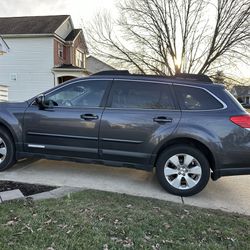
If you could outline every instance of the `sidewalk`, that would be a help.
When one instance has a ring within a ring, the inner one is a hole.
[[[164,191],[158,183],[154,174],[147,172],[138,170],[122,168],[116,168],[104,166],[66,162],[41,160],[37,161],[25,160],[9,170],[0,173],[0,180],[5,180],[21,182],[41,184],[46,185],[74,187],[124,193],[137,196],[147,197],[176,202],[207,208],[218,209],[230,212],[235,212],[247,215],[250,215],[250,176],[246,176],[224,177],[215,182],[210,181],[208,185],[200,194],[190,197],[179,197],[171,195]]]

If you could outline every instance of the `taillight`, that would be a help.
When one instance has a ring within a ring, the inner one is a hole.
[[[230,120],[237,125],[243,128],[250,128],[250,115],[242,115],[238,116],[234,116],[230,117]]]

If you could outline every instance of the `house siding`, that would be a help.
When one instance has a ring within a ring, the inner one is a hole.
[[[85,51],[85,47],[82,45],[82,41],[80,36],[78,36],[74,42],[74,44],[72,45],[65,45],[57,39],[55,37],[54,42],[54,65],[55,67],[59,66],[63,64],[72,64],[73,66],[77,66],[76,63],[76,50],[78,49],[83,52],[84,62],[85,64],[86,55]],[[63,45],[64,47],[64,54],[63,58],[60,57],[58,53],[59,44]]]
[[[65,45],[61,42],[60,42],[56,39],[54,39],[54,67],[59,66],[63,64],[71,64],[70,55],[70,46]],[[63,51],[64,49],[63,58],[60,57],[58,53],[59,44],[63,45]]]
[[[69,19],[61,25],[56,31],[55,33],[60,37],[64,39],[65,39],[74,27],[72,25],[70,21],[70,19]]]
[[[101,61],[94,57],[90,56],[88,58],[87,56],[86,63],[86,68],[88,72],[93,73],[91,74],[97,73],[101,71],[104,71],[115,70],[115,68]]]
[[[79,49],[82,53],[83,51],[83,55],[84,59],[83,57],[84,64],[85,66],[86,60],[86,56],[85,49],[82,43],[81,37],[79,35],[75,40],[73,46],[72,61],[72,63],[75,67],[76,65],[76,50]]]
[[[9,101],[21,101],[26,100],[54,86],[54,77],[51,71],[54,65],[53,51],[54,45],[54,39],[51,37],[39,37],[35,38],[7,38],[5,39],[10,48],[10,53],[0,57],[0,84],[7,85],[9,88]]]

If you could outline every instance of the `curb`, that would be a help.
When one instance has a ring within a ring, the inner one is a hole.
[[[70,187],[66,186],[62,186],[53,190],[36,194],[27,196],[23,196],[23,195],[19,189],[10,191],[2,192],[2,196],[0,196],[0,204],[4,202],[9,201],[25,199],[40,200],[50,199],[54,199],[63,197],[72,193],[78,192],[84,190],[85,188]]]
[[[63,187],[60,187],[50,191],[36,194],[24,197],[27,199],[37,200],[54,199],[63,197],[72,193],[73,193],[84,190],[85,188],[70,187],[66,186],[61,186]]]

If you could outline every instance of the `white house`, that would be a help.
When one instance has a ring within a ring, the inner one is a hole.
[[[80,29],[75,29],[70,16],[68,15],[61,15],[57,16],[41,16],[19,17],[8,17],[0,18],[0,33],[11,49],[10,53],[0,56],[0,85],[7,85],[9,88],[9,101],[20,101],[25,100],[50,88],[64,81],[76,77],[85,76],[89,75],[86,69],[86,55],[88,51],[82,30]]]
[[[87,71],[93,74],[102,71],[107,71],[116,70],[115,68],[102,61],[95,57],[91,55],[88,55],[86,59],[86,67]]]
[[[234,86],[231,91],[231,92],[244,107],[248,107],[249,109],[250,105],[250,86]]]

